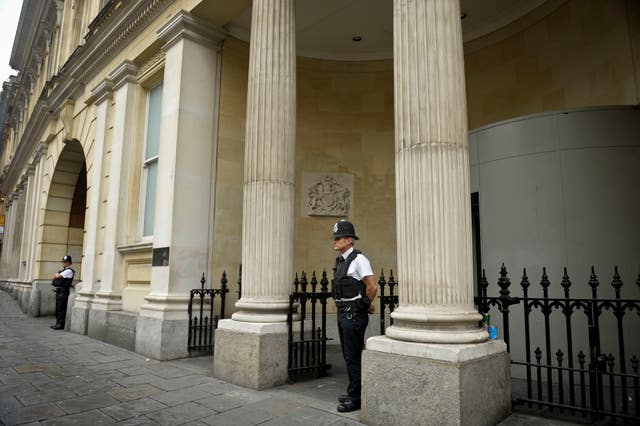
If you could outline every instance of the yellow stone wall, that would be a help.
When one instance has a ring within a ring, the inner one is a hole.
[[[149,293],[151,277],[151,252],[145,252],[125,255],[124,264],[124,281],[122,293],[123,310],[136,312],[144,302],[144,297]]]
[[[395,235],[393,121],[393,73],[391,61],[349,62],[316,60],[307,58],[297,58],[297,137],[296,152],[295,255],[294,264],[296,271],[321,271],[323,267],[331,268],[335,255],[331,247],[332,226],[340,218],[305,216],[301,210],[301,172],[351,173],[354,177],[353,214],[352,219],[361,238],[357,246],[369,256],[377,275],[381,268],[396,267]],[[225,41],[223,49],[215,224],[213,259],[213,284],[216,288],[223,269],[228,269],[231,290],[236,291],[237,268],[241,258],[243,164],[249,45],[231,37]],[[232,292],[227,308],[231,308],[236,296]]]
[[[469,126],[472,129],[509,118],[547,111],[600,105],[639,104],[637,85],[640,79],[640,6],[636,0],[569,0],[543,19],[503,40],[486,47],[475,50],[469,48],[483,41],[474,40],[466,46],[465,60]],[[631,51],[635,52],[635,67],[633,57]]]

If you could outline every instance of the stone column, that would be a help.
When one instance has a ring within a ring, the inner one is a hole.
[[[134,136],[133,124],[135,119],[135,110],[137,86],[137,66],[131,61],[125,60],[108,76],[113,84],[114,98],[114,121],[112,135],[106,209],[106,220],[104,232],[104,245],[102,249],[102,263],[100,288],[94,295],[88,321],[87,334],[91,337],[101,340],[105,339],[107,311],[121,310],[122,305],[121,296],[123,276],[123,256],[118,252],[117,245],[123,244],[125,236],[125,226],[129,189],[129,159]]]
[[[394,324],[386,330],[386,335],[369,339],[363,357],[363,420],[369,424],[495,424],[509,413],[510,407],[509,361],[504,342],[487,342],[488,334],[478,326],[481,316],[473,306],[472,247],[466,105],[462,37],[459,0],[394,0],[394,64],[397,240],[400,306],[393,312]],[[491,389],[491,397],[487,398],[482,389]],[[393,388],[396,398],[387,399]]]
[[[260,389],[282,383],[287,379],[286,362],[286,320],[293,273],[293,256],[296,96],[295,11],[293,0],[255,0],[253,4],[252,15],[245,146],[242,261],[243,267],[243,295],[231,320],[221,321],[216,332],[216,350],[214,356],[214,376],[243,386]]]
[[[28,165],[22,179],[24,182],[25,188],[24,192],[25,198],[25,202],[24,215],[22,219],[23,223],[22,227],[23,229],[20,247],[19,276],[19,280],[22,282],[27,282],[28,278],[27,274],[28,268],[28,252],[31,240],[33,238],[32,217],[34,213],[34,200],[36,189],[35,187],[34,176],[35,167],[32,165]]]
[[[100,207],[100,197],[103,169],[103,158],[107,129],[107,116],[110,102],[112,98],[113,83],[109,79],[105,79],[92,90],[92,95],[87,103],[94,103],[96,108],[96,116],[95,135],[90,170],[87,182],[87,209],[85,219],[85,233],[83,245],[84,255],[82,261],[82,281],[79,285],[72,309],[70,331],[86,335],[88,326],[89,314],[94,294],[98,287],[95,263],[98,258],[99,252],[97,245],[98,214]]]
[[[208,270],[209,260],[208,234],[212,216],[210,198],[215,181],[215,156],[217,152],[217,136],[215,132],[216,108],[219,97],[220,55],[220,42],[226,36],[226,32],[210,24],[201,21],[185,11],[181,11],[158,30],[159,37],[164,43],[165,59],[155,213],[154,224],[151,290],[140,310],[136,331],[135,351],[157,359],[173,359],[187,356],[188,317],[187,310],[190,289],[197,287],[202,273]]]
[[[31,164],[35,167],[35,186],[36,190],[33,215],[31,225],[33,236],[30,243],[28,259],[28,276],[32,283],[32,291],[29,304],[29,314],[33,316],[45,315],[49,313],[53,313],[54,295],[51,289],[51,281],[50,277],[41,277],[38,275],[37,262],[38,243],[41,239],[43,231],[41,224],[43,213],[41,210],[42,204],[42,193],[43,171],[45,166],[46,154],[48,148],[47,143],[41,141],[33,156]]]

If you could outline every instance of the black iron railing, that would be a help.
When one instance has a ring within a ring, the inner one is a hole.
[[[564,297],[549,297],[551,283],[544,267],[540,282],[542,297],[531,296],[529,292],[531,284],[525,269],[521,281],[522,297],[511,297],[511,285],[506,269],[503,264],[497,284],[500,288],[498,297],[487,296],[488,283],[484,269],[479,284],[480,296],[475,299],[480,313],[489,313],[494,306],[501,315],[503,337],[512,355],[511,365],[522,366],[526,371],[526,396],[514,396],[514,404],[525,404],[530,407],[546,407],[550,411],[591,416],[593,420],[609,417],[636,421],[640,420],[640,387],[638,371],[639,360],[635,354],[627,359],[623,319],[626,313],[637,312],[640,316],[640,299],[623,299],[621,295],[622,282],[616,266],[611,284],[616,296],[612,299],[598,298],[600,284],[593,267],[588,284],[591,289],[591,298],[571,298],[570,291],[572,284],[565,267],[561,283]],[[524,360],[514,359],[510,330],[511,307],[520,304],[524,323]],[[580,324],[587,324],[587,348],[582,347],[574,357],[574,331],[580,331]],[[603,348],[601,342],[601,331],[615,335],[616,348]],[[603,315],[608,312],[614,316],[616,326],[600,330]],[[552,336],[566,338],[566,354],[560,349],[552,350]],[[539,324],[544,328],[544,341],[534,345],[532,330],[539,330]],[[537,322],[532,323],[532,313],[537,311],[543,316],[541,324]],[[581,311],[585,317],[580,322],[572,315]],[[640,274],[635,284],[640,288]],[[617,363],[614,356],[612,352],[617,352]]]
[[[325,376],[331,365],[327,363],[326,351],[327,341],[332,339],[327,338],[326,331],[327,301],[331,296],[328,287],[327,271],[323,271],[319,284],[314,271],[310,283],[307,279],[306,273],[302,272],[300,279],[296,276],[293,285],[294,292],[290,295],[288,317],[288,371],[290,376],[302,374],[316,373],[321,376]],[[294,318],[296,327],[299,325],[299,330],[294,330]],[[299,315],[296,311],[297,306],[300,310]]]
[[[390,315],[398,305],[398,296],[394,293],[395,289],[398,284],[393,275],[393,270],[390,270],[388,281],[384,275],[384,271],[382,269],[378,282],[380,293],[379,299],[380,331],[380,335],[384,335],[386,326],[386,316],[388,310],[389,316],[389,325],[393,325],[393,319]],[[386,289],[388,285],[389,294],[386,294]]]
[[[189,321],[188,325],[188,352],[190,357],[195,352],[206,354],[213,354],[214,340],[214,331],[217,327],[218,320],[225,317],[225,299],[228,292],[226,272],[225,270],[220,281],[220,288],[216,289],[210,288],[205,288],[206,282],[204,272],[200,281],[200,289],[191,289],[188,310]],[[219,314],[216,314],[215,304],[216,298],[219,300]]]

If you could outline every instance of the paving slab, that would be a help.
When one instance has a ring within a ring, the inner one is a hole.
[[[122,402],[137,399],[154,395],[165,392],[160,389],[155,387],[148,384],[143,384],[139,385],[135,385],[128,387],[119,388],[112,391],[108,392],[109,395]]]
[[[117,404],[119,401],[105,393],[99,392],[80,397],[76,397],[58,402],[57,405],[64,410],[67,414],[71,414],[106,407]]]
[[[110,425],[116,422],[112,418],[97,410],[88,411],[50,419],[40,423],[44,426],[88,426],[86,425],[97,426]]]
[[[162,426],[169,426],[180,425],[192,421],[204,418],[216,413],[215,412],[202,406],[189,401],[188,403],[164,409],[147,414],[146,417]]]
[[[11,426],[34,421],[47,419],[62,416],[66,414],[62,409],[50,403],[18,408],[0,416],[0,420],[5,423],[6,426]]]
[[[150,398],[142,398],[140,399],[109,406],[101,409],[102,412],[117,420],[123,420],[135,417],[151,412],[167,408],[167,406]]]
[[[30,318],[23,314],[7,294],[0,290],[0,425],[83,425],[96,426],[111,424],[124,426],[179,425],[202,426],[209,425],[316,425],[349,426],[359,424],[360,412],[336,413],[337,395],[343,393],[347,382],[339,347],[330,344],[327,358],[333,366],[327,378],[302,378],[278,388],[262,391],[246,389],[212,378],[212,356],[205,356],[174,361],[162,362],[80,335],[49,329],[51,318]],[[567,426],[572,423],[517,413],[511,416],[500,426]]]

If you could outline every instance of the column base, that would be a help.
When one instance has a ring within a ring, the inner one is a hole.
[[[477,344],[452,345],[444,344],[428,344],[397,341],[384,336],[368,339],[362,359],[362,422],[372,425],[432,425],[495,425],[511,413],[511,390],[509,357],[504,341],[493,341]],[[395,395],[390,400],[389,395]]]
[[[79,334],[86,335],[88,331],[89,314],[93,298],[93,292],[85,293],[80,290],[77,294],[73,304],[70,308],[71,312],[70,327],[70,331]]]
[[[240,386],[257,390],[261,390],[277,386],[286,383],[288,379],[288,327],[286,322],[270,323],[256,323],[244,322],[227,319],[219,321],[215,334],[214,359],[214,377]]]
[[[55,294],[50,280],[34,280],[32,283],[32,290],[29,299],[29,306],[28,311],[29,315],[34,317],[55,315]]]
[[[121,311],[122,305],[120,294],[104,294],[96,293],[92,302],[88,313],[87,330],[87,335],[92,338],[103,341],[107,341],[108,325],[108,312],[113,311]]]

